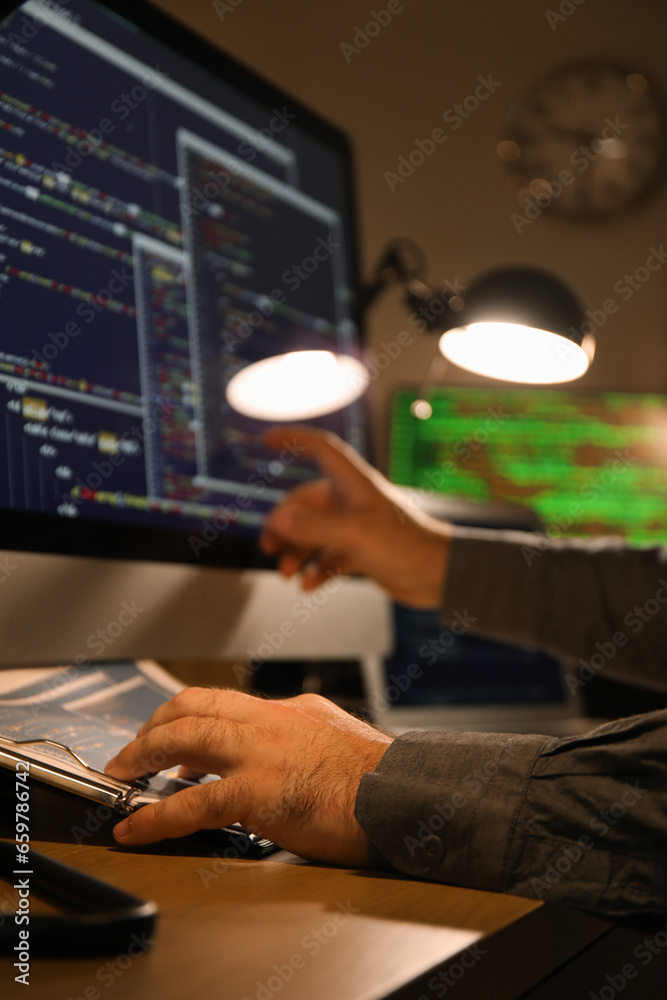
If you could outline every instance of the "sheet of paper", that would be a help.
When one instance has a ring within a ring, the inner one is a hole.
[[[153,661],[136,661],[79,666],[8,670],[0,671],[0,737],[16,740],[47,738],[66,745],[94,769],[102,771],[107,761],[135,736],[139,727],[160,705],[185,686]],[[31,759],[55,764],[73,773],[87,774],[68,753],[47,745],[39,744],[20,748],[22,754]],[[177,768],[151,778],[150,791],[159,797],[181,786],[174,784]]]

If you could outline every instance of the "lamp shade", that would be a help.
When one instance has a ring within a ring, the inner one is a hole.
[[[327,414],[350,404],[366,391],[369,381],[368,372],[360,361],[350,355],[336,355],[328,351],[296,351],[263,359],[241,369],[228,383],[226,393],[227,402],[238,412],[247,416],[268,421],[300,420]]]
[[[467,370],[491,377],[517,382],[554,383],[571,380],[582,376],[591,363],[594,352],[594,338],[586,331],[587,325],[581,305],[566,285],[545,271],[526,267],[500,268],[483,276],[468,287],[463,295],[450,299],[449,321],[440,340],[440,350],[447,359]]]

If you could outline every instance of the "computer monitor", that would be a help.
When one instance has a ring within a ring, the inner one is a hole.
[[[267,511],[291,486],[313,475],[287,435],[281,452],[269,452],[260,439],[266,425],[234,412],[226,401],[226,384],[246,364],[275,354],[315,348],[355,354],[361,345],[356,304],[355,222],[349,144],[342,133],[145,2],[29,1],[19,6],[2,4],[0,36],[0,378],[3,466],[0,482],[0,549],[6,550],[0,621],[4,644],[0,660],[40,660],[80,655],[96,625],[123,605],[144,610],[106,652],[173,655],[241,652],[262,620],[247,609],[257,579],[229,571],[269,566],[259,553],[256,539]],[[287,620],[296,593],[262,577],[266,634]],[[318,420],[363,451],[366,440],[361,402]],[[111,560],[133,560],[131,570]]]
[[[432,415],[422,420],[412,412],[417,393],[407,389],[396,392],[392,407],[389,466],[391,479],[404,487],[408,502],[459,523],[492,528],[519,528],[545,531],[552,539],[576,535],[620,535],[635,544],[664,543],[667,539],[667,520],[664,515],[664,482],[667,463],[667,404],[663,396],[564,389],[437,387],[427,393]],[[582,711],[563,675],[564,665],[543,650],[517,648],[475,635],[474,624],[464,631],[444,629],[436,614],[395,606],[396,648],[374,679],[374,689],[388,713],[379,712],[380,719],[447,723],[451,725],[541,725]],[[404,663],[413,664],[415,679],[406,680]]]
[[[416,394],[411,390],[399,391],[393,398],[390,465],[391,479],[415,491],[484,503],[522,504],[540,518],[543,528],[551,537],[617,535],[636,545],[663,544],[667,541],[664,488],[667,465],[667,400],[663,395],[536,388],[494,389],[450,387],[433,389],[428,396],[433,415],[421,421],[410,410]]]

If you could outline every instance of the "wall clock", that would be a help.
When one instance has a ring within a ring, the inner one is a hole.
[[[504,139],[498,145],[499,156],[509,162],[518,203],[534,201],[539,207],[582,218],[604,217],[624,210],[638,202],[653,189],[664,175],[667,147],[667,120],[661,99],[644,75],[632,69],[602,62],[591,62],[560,67],[537,83],[517,102],[509,114]]]

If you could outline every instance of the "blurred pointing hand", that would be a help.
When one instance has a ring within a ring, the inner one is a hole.
[[[281,427],[265,432],[264,439],[269,446],[280,449],[287,439],[303,449],[303,455],[317,462],[327,478],[298,485],[268,516],[260,541],[263,552],[277,557],[280,571],[288,578],[302,571],[302,587],[308,590],[319,586],[332,574],[363,574],[373,579],[401,603],[426,608],[441,605],[450,536],[449,527],[421,512],[410,511],[400,492],[348,445],[332,433],[304,427]]]

